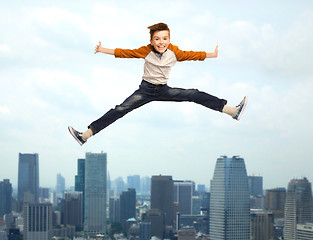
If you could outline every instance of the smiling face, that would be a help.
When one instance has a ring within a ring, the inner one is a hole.
[[[154,48],[155,50],[161,54],[163,54],[167,49],[170,43],[170,34],[168,30],[163,30],[159,31],[156,31],[153,36],[151,40],[150,39],[151,44]]]

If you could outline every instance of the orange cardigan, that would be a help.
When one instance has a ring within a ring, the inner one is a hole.
[[[116,48],[114,54],[116,58],[142,58],[145,60],[144,69],[143,79],[153,84],[159,85],[160,84],[167,84],[171,67],[175,65],[177,61],[196,60],[203,61],[206,57],[206,52],[202,51],[184,51],[180,50],[176,45],[169,44],[168,48],[162,55],[154,51],[153,47],[150,43],[149,45],[141,47],[137,49],[126,49]]]

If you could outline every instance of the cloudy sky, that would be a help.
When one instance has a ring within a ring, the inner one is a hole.
[[[40,186],[55,186],[57,173],[61,173],[66,179],[66,186],[72,186],[77,169],[77,159],[85,157],[85,152],[106,152],[108,156],[108,169],[112,180],[134,174],[149,176],[156,174],[168,174],[177,179],[191,180],[209,186],[217,158],[222,155],[244,157],[248,175],[261,175],[264,179],[264,188],[285,187],[292,178],[306,177],[313,182],[312,142],[313,126],[311,122],[313,115],[313,2],[309,0],[298,2],[289,0],[241,1],[176,0],[162,1],[141,0],[137,1],[20,1],[12,0],[0,2],[0,90],[0,120],[1,124],[0,179],[9,178],[13,184],[17,185],[18,153],[38,153],[40,165]],[[201,50],[212,52],[218,43],[220,57],[202,62],[179,62],[171,71],[170,86],[199,89],[228,100],[230,105],[237,105],[245,95],[249,95],[249,102],[242,119],[238,122],[225,115],[192,103],[151,103],[125,116],[94,137],[81,148],[68,133],[67,126],[71,125],[82,131],[94,120],[98,118],[111,108],[120,103],[138,87],[143,71],[143,59],[117,59],[109,55],[93,54],[95,45],[100,41],[106,48],[137,48],[150,42],[147,27],[158,22],[166,22],[171,30],[171,42],[184,50]]]

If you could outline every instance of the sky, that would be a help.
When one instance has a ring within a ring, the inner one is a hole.
[[[111,179],[137,174],[142,176],[163,175],[172,175],[175,180],[191,180],[209,187],[217,160],[221,155],[244,157],[248,175],[263,176],[263,188],[286,187],[291,179],[307,177],[309,181],[313,181],[312,141],[313,127],[310,121],[313,117],[313,2],[309,0],[298,2],[289,0],[239,1],[184,0],[160,1],[143,0],[135,1],[71,1],[30,1],[5,0],[0,2],[0,90],[1,161],[0,180],[9,178],[13,185],[17,185],[18,153],[39,153],[40,187],[55,187],[57,172],[65,177],[67,186],[74,186],[74,177],[77,172],[77,158],[84,158],[86,152],[107,152],[108,169]],[[104,47],[133,49],[149,43],[149,35],[147,27],[158,22],[166,22],[171,30],[171,43],[184,50],[213,52],[216,45],[220,46],[218,58],[177,63],[172,69],[168,85],[173,87],[194,88],[228,100],[229,105],[236,106],[246,94],[250,99],[240,122],[226,115],[193,103],[153,102],[135,110],[97,134],[81,147],[68,132],[67,126],[71,125],[79,131],[85,131],[90,123],[121,102],[138,88],[143,72],[144,59],[117,59],[110,55],[94,54],[94,49],[100,40]]]

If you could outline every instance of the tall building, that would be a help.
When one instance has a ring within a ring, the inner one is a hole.
[[[65,197],[66,198],[62,199],[62,223],[65,225],[70,225],[78,227],[82,227],[82,193],[80,192],[67,192],[65,193]]]
[[[265,203],[265,208],[266,210],[270,210],[273,214],[275,219],[280,218],[284,218],[284,210],[286,198],[286,189],[284,188],[273,188],[275,189],[270,189],[266,190]]]
[[[144,221],[149,222],[151,223],[150,228],[151,236],[154,236],[160,239],[164,239],[165,231],[165,227],[164,214],[158,209],[151,209],[146,212],[146,217],[145,215]]]
[[[123,191],[120,196],[120,221],[125,232],[127,229],[126,230],[127,225],[127,220],[131,218],[136,218],[136,190],[134,189],[128,189],[128,191]]]
[[[311,184],[306,178],[301,179],[293,179],[289,182],[287,190],[286,198],[285,211],[285,219],[284,240],[296,240],[296,234],[297,224],[303,224],[309,222],[313,222],[313,209],[312,193]]]
[[[75,177],[75,191],[82,192],[82,219],[84,222],[84,218],[85,200],[85,159],[78,159],[77,162],[77,174]]]
[[[128,188],[135,189],[136,193],[139,193],[140,191],[140,176],[138,175],[131,175],[133,176],[128,176],[127,178],[127,182]]]
[[[218,158],[215,167],[213,179],[211,182],[210,216],[210,240],[250,240],[250,210],[248,180],[245,166],[244,159],[236,156],[229,158],[223,156]]]
[[[107,174],[107,188],[108,196],[109,198],[113,196],[114,196],[114,191],[112,189],[111,184],[111,180],[109,172]]]
[[[39,157],[37,153],[33,154],[25,154],[19,153],[18,179],[18,200],[21,205],[23,202],[38,203],[39,197]]]
[[[258,197],[259,195],[263,195],[263,177],[261,176],[248,176],[248,181],[249,191],[251,196]]]
[[[192,198],[194,194],[195,188],[195,183],[191,181],[179,181],[175,180],[174,183],[174,202],[178,202],[179,204],[179,210],[180,214],[189,215],[193,214],[192,213],[193,207],[192,203]]]
[[[106,197],[107,193],[106,189],[107,169],[107,154],[102,152],[103,153],[86,153],[85,176],[85,211],[84,230],[88,232],[101,233],[106,233]]]
[[[173,226],[174,218],[174,210],[173,197],[174,185],[173,181],[172,176],[164,176],[160,175],[158,176],[152,176],[151,183],[151,209],[158,209],[160,210],[162,215],[164,215],[165,219],[165,225],[168,226]]]
[[[118,197],[110,197],[109,202],[109,219],[110,223],[115,223],[120,222],[120,198]]]
[[[150,240],[151,238],[151,222],[141,222],[139,225],[139,240]]]
[[[113,183],[114,183],[114,189],[115,195],[119,195],[119,194],[127,189],[125,186],[126,186],[126,185],[122,177],[118,177]]]
[[[24,206],[24,212],[23,210],[24,218],[24,238],[22,239],[29,240],[51,240],[52,238],[52,213],[53,213],[51,204],[34,204],[26,203]]]
[[[49,199],[49,195],[50,189],[48,188],[44,188],[40,187],[39,190],[39,198],[44,199]]]
[[[0,240],[7,240],[8,238],[7,233],[4,231],[0,230]]]
[[[57,178],[56,191],[58,196],[62,198],[64,197],[65,185],[65,178],[59,173],[57,174]]]
[[[205,192],[206,191],[205,186],[204,184],[198,184],[197,187],[197,191],[200,192]]]
[[[12,209],[12,186],[9,179],[5,179],[2,181],[0,181],[0,218],[2,218],[4,214],[8,214],[11,213]]]
[[[84,192],[85,188],[85,159],[78,159],[77,162],[77,175],[75,177],[75,191]]]
[[[141,192],[145,194],[150,194],[151,188],[151,177],[145,176],[146,177],[142,177],[141,180]]]
[[[258,240],[274,240],[274,218],[272,213],[270,212],[259,210],[253,210],[251,213],[251,220],[250,229],[251,239]]]
[[[192,211],[191,215],[197,215],[201,213],[202,198],[201,200],[200,196],[192,196]]]
[[[297,224],[297,228],[296,239],[299,240],[313,240],[313,223],[307,223],[305,224]]]

